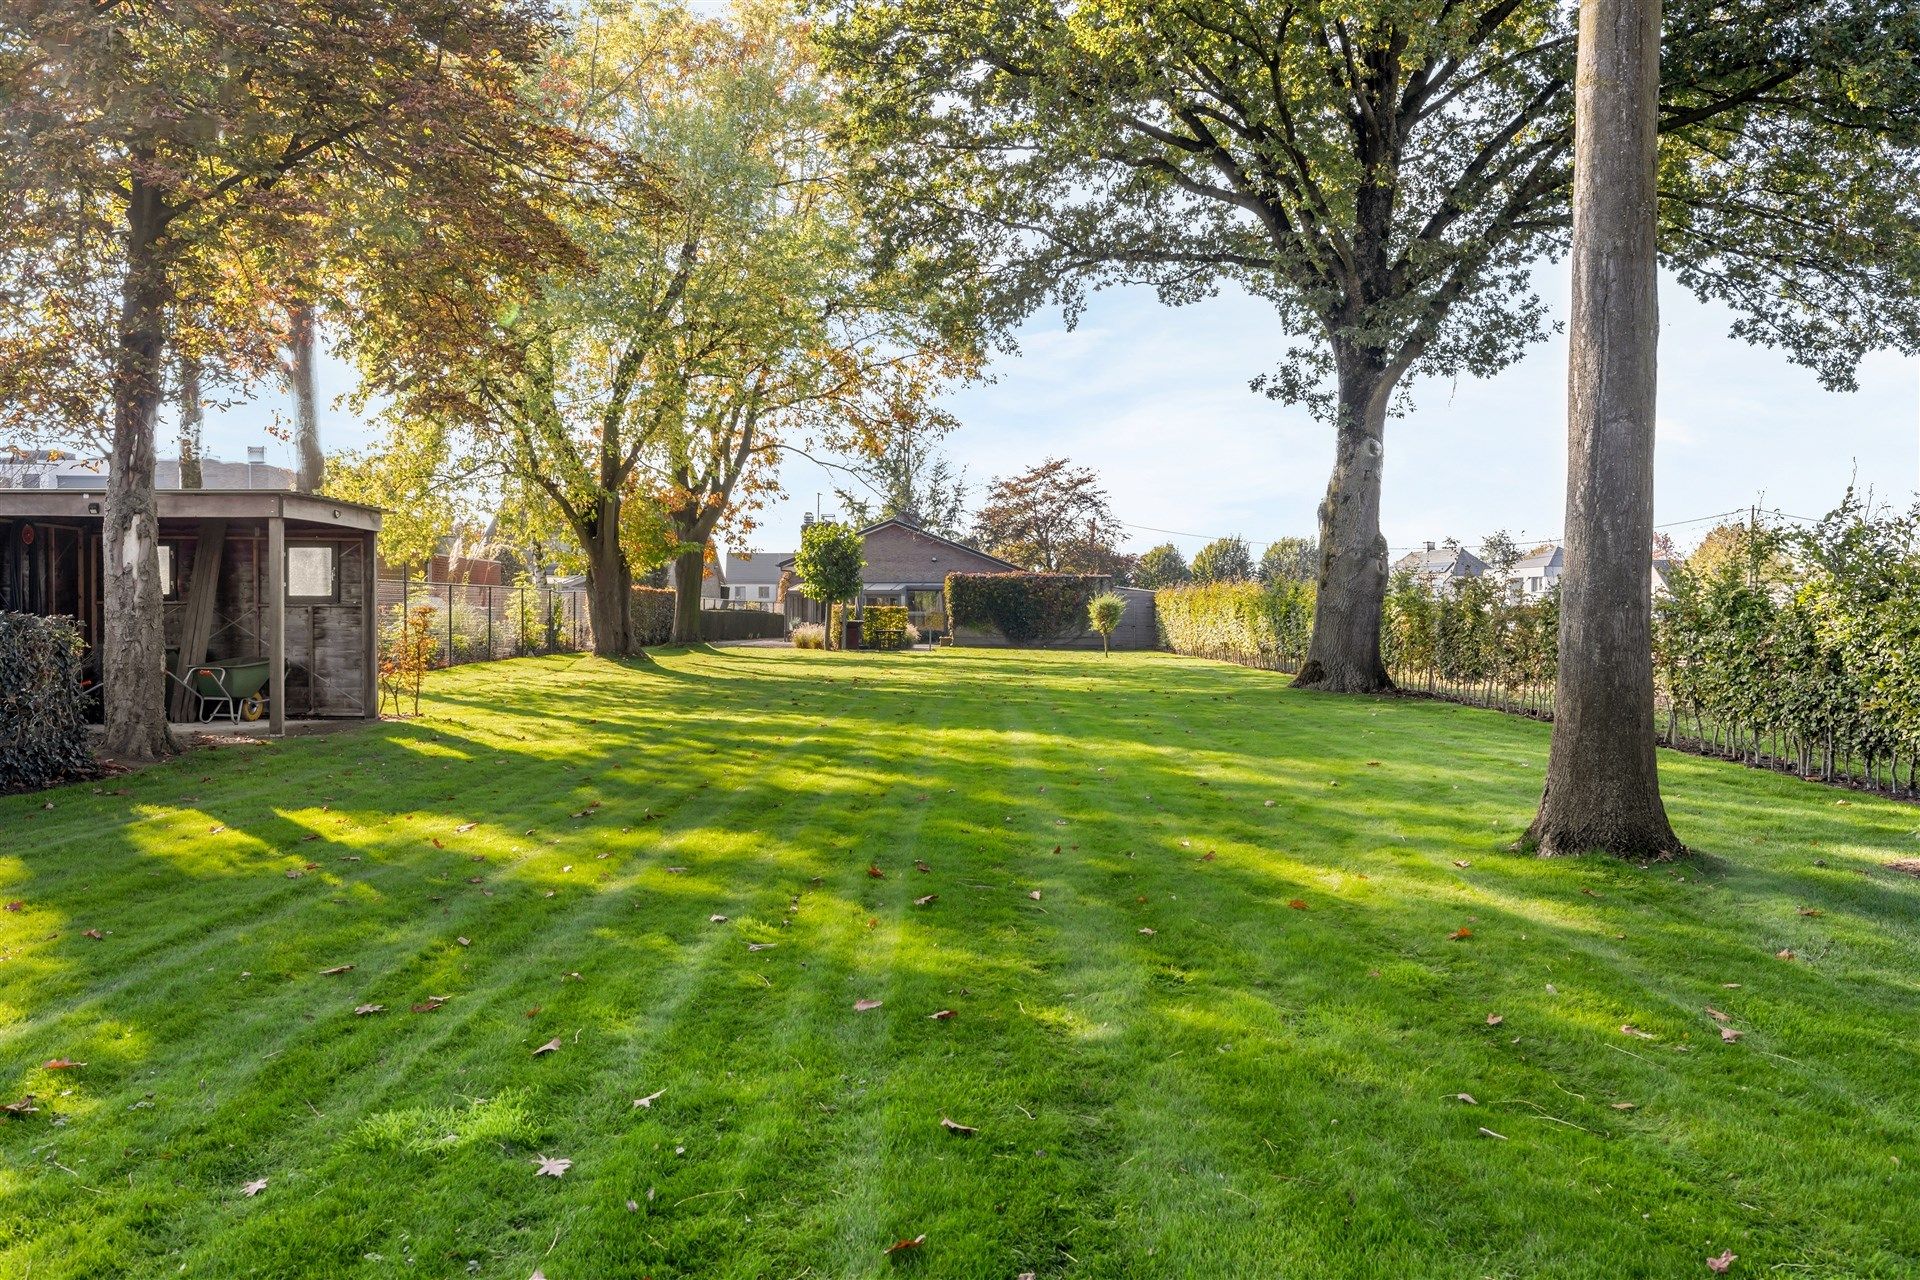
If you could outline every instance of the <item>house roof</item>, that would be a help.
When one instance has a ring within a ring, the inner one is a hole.
[[[1518,574],[1533,570],[1543,570],[1563,563],[1564,549],[1558,544],[1550,544],[1514,562],[1512,572]]]
[[[970,555],[994,562],[1010,572],[1022,572],[1021,567],[992,554],[931,532],[911,521],[895,517],[889,517],[859,531],[859,536],[864,539],[889,526],[895,526]],[[780,570],[791,570],[797,557],[795,552],[779,562],[776,568]]]
[[[1396,570],[1407,570],[1425,578],[1477,577],[1486,573],[1489,567],[1478,557],[1463,548],[1443,546],[1421,551],[1411,552],[1395,564]]]
[[[796,553],[784,552],[753,551],[727,554],[724,572],[725,581],[732,585],[777,585],[782,575],[782,565],[791,561]]]

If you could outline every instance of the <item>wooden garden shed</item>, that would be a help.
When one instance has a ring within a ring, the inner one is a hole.
[[[278,490],[162,490],[157,493],[164,618],[169,663],[177,676],[200,664],[265,660],[269,731],[279,734],[289,718],[378,718],[378,618],[375,584],[375,539],[381,523],[380,509],[323,497]],[[102,634],[104,485],[98,489],[0,489],[0,609],[74,617],[90,650]],[[169,681],[170,720],[194,720],[198,702]],[[89,672],[97,679],[98,660],[89,659]]]

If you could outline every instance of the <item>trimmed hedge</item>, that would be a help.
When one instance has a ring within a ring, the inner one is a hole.
[[[867,649],[898,650],[906,645],[909,626],[909,611],[905,606],[889,605],[868,605],[863,609],[862,647]]]
[[[1304,658],[1311,635],[1314,595],[1311,585],[1294,582],[1226,582],[1165,588],[1155,593],[1157,627],[1162,645],[1176,653],[1222,660],[1273,670],[1296,671]]]
[[[729,640],[778,639],[787,637],[787,622],[784,614],[765,610],[743,609],[703,609],[701,613],[701,638],[706,641]]]
[[[1107,578],[1087,575],[1011,572],[1003,573],[952,573],[945,579],[948,616],[953,628],[988,628],[998,632],[1010,645],[1042,644],[1080,635],[1088,629],[1088,608],[1093,597],[1105,588]]]
[[[82,682],[82,640],[73,619],[0,612],[0,792],[44,787],[91,772],[93,763],[86,721],[86,694]]]
[[[632,588],[630,604],[630,619],[635,642],[639,646],[663,645],[671,641],[676,593],[671,589],[637,586]]]

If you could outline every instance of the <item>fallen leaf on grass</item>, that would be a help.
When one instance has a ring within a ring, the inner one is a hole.
[[[1470,928],[1464,927],[1460,927],[1448,934],[1448,940],[1455,941],[1464,940],[1472,937],[1472,932]]]
[[[562,1041],[557,1037],[532,1051],[533,1056],[539,1056],[543,1054],[559,1051],[562,1047]]]
[[[632,1107],[650,1109],[652,1105],[664,1092],[664,1088],[645,1097],[633,1100]]]
[[[1456,1100],[1467,1105],[1477,1105],[1477,1101],[1472,1095],[1465,1093],[1458,1093],[1453,1095]]]
[[[38,1109],[34,1104],[35,1096],[30,1093],[25,1095],[18,1101],[0,1105],[0,1112],[12,1116],[19,1116],[37,1113]]]
[[[250,1198],[256,1195],[267,1187],[269,1179],[261,1178],[245,1183],[242,1188],[243,1195]]]
[[[1791,948],[1784,948],[1776,953],[1776,958],[1784,960],[1791,961],[1796,958],[1796,954]]]
[[[714,914],[709,917],[710,923],[724,923],[728,922],[729,917],[723,914]]]
[[[81,935],[95,940],[102,940],[105,935],[102,931],[97,928],[91,928],[82,932],[84,933]]]
[[[1500,1026],[1504,1021],[1504,1016],[1496,1013],[1490,1013],[1486,1015],[1486,1025],[1491,1026]]]
[[[217,825],[210,828],[209,834],[219,834],[225,832],[227,828],[223,825]]]
[[[302,878],[305,874],[303,870],[296,868],[285,871],[285,878],[292,879]]]
[[[1504,1141],[1508,1140],[1506,1136],[1498,1133],[1481,1125],[1477,1131],[1481,1134],[1488,1137]]]
[[[417,1013],[423,1013],[435,1011],[446,1003],[448,997],[429,997],[426,1001],[411,1005],[411,1011]]]
[[[1801,907],[1797,909],[1797,915],[1808,917],[1817,917],[1824,914],[1823,910],[1816,908]]]
[[[939,894],[936,893],[923,896],[914,900],[914,906],[926,906],[937,900]]]
[[[927,863],[919,859],[915,859],[913,864],[916,869],[923,873],[930,873],[931,869]]]
[[[1737,1042],[1742,1036],[1743,1032],[1735,1028],[1722,1026],[1720,1029],[1720,1034],[1723,1041],[1729,1043]]]
[[[668,867],[664,869],[671,874],[684,874],[688,869],[683,866],[678,867]]]
[[[888,1255],[893,1255],[922,1247],[926,1238],[924,1233],[911,1239],[900,1239],[890,1246],[883,1252]]]
[[[1295,898],[1289,901],[1287,905],[1291,909],[1303,911],[1309,909],[1308,904],[1303,900]]]
[[[478,824],[475,822],[468,822],[459,825],[454,828],[456,833],[465,833],[476,828]]]
[[[79,1062],[64,1058],[53,1058],[43,1064],[45,1070],[60,1070],[82,1068],[86,1066],[86,1062]]]
[[[345,964],[321,970],[321,976],[335,976],[349,972],[355,968],[355,964]]]
[[[1724,1023],[1730,1021],[1730,1015],[1710,1006],[1703,1006],[1704,1011],[1717,1022]]]
[[[467,947],[471,945],[470,939],[464,936],[457,936],[456,939],[457,944],[463,947]]]
[[[535,1176],[549,1176],[557,1179],[563,1177],[573,1162],[568,1158],[549,1158],[542,1155],[534,1157],[534,1161],[538,1166]]]
[[[1720,1255],[1706,1259],[1706,1264],[1709,1270],[1717,1274],[1726,1273],[1738,1256],[1728,1249]]]
[[[1658,1037],[1637,1028],[1631,1024],[1622,1024],[1620,1029],[1623,1034],[1648,1040],[1654,1040]]]
[[[777,944],[769,942],[748,943],[748,948],[749,952],[757,952],[775,947]]]
[[[20,912],[24,910],[25,905],[24,901],[18,900],[6,902],[5,910],[9,912]]]
[[[950,1009],[943,1009],[929,1015],[930,1020],[948,1020],[955,1017],[955,1011]]]
[[[1040,890],[1029,891],[1028,897],[1032,900],[1038,901],[1042,899],[1042,894]]]
[[[972,1136],[978,1132],[976,1127],[964,1125],[943,1116],[939,1122],[942,1128],[958,1136]]]
[[[1470,860],[1459,859],[1453,860],[1453,865],[1458,868],[1469,868],[1471,864]]]
[[[386,1011],[386,1006],[375,1003],[357,1005],[353,1011],[356,1016],[365,1016]]]
[[[1630,1111],[1637,1108],[1637,1103],[1623,1101],[1610,1104],[1611,1108],[1620,1111]]]
[[[1138,931],[1141,935],[1148,936],[1156,936],[1156,930],[1150,927],[1143,927]]]
[[[885,878],[885,873],[875,864],[871,864],[867,869],[868,877],[877,879]]]
[[[879,999],[858,999],[853,1006],[854,1010],[858,1012],[865,1012],[882,1006],[883,1001]]]

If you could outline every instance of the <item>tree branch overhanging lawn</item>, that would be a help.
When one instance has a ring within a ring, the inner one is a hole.
[[[334,737],[207,752],[117,780],[1,801],[0,950],[0,1100],[38,1108],[0,1119],[0,1274],[505,1277],[834,1275],[1053,1276],[1692,1275],[1726,1249],[1740,1271],[1895,1277],[1920,1265],[1913,1182],[1920,1093],[1909,1055],[1920,883],[1884,865],[1914,852],[1914,809],[1663,752],[1668,795],[1702,857],[1647,870],[1598,859],[1541,863],[1506,851],[1530,816],[1546,727],[1440,703],[1295,695],[1272,674],[1160,655],[945,651],[921,656],[670,650],[646,666],[558,657],[463,668],[430,681],[426,716]]]

